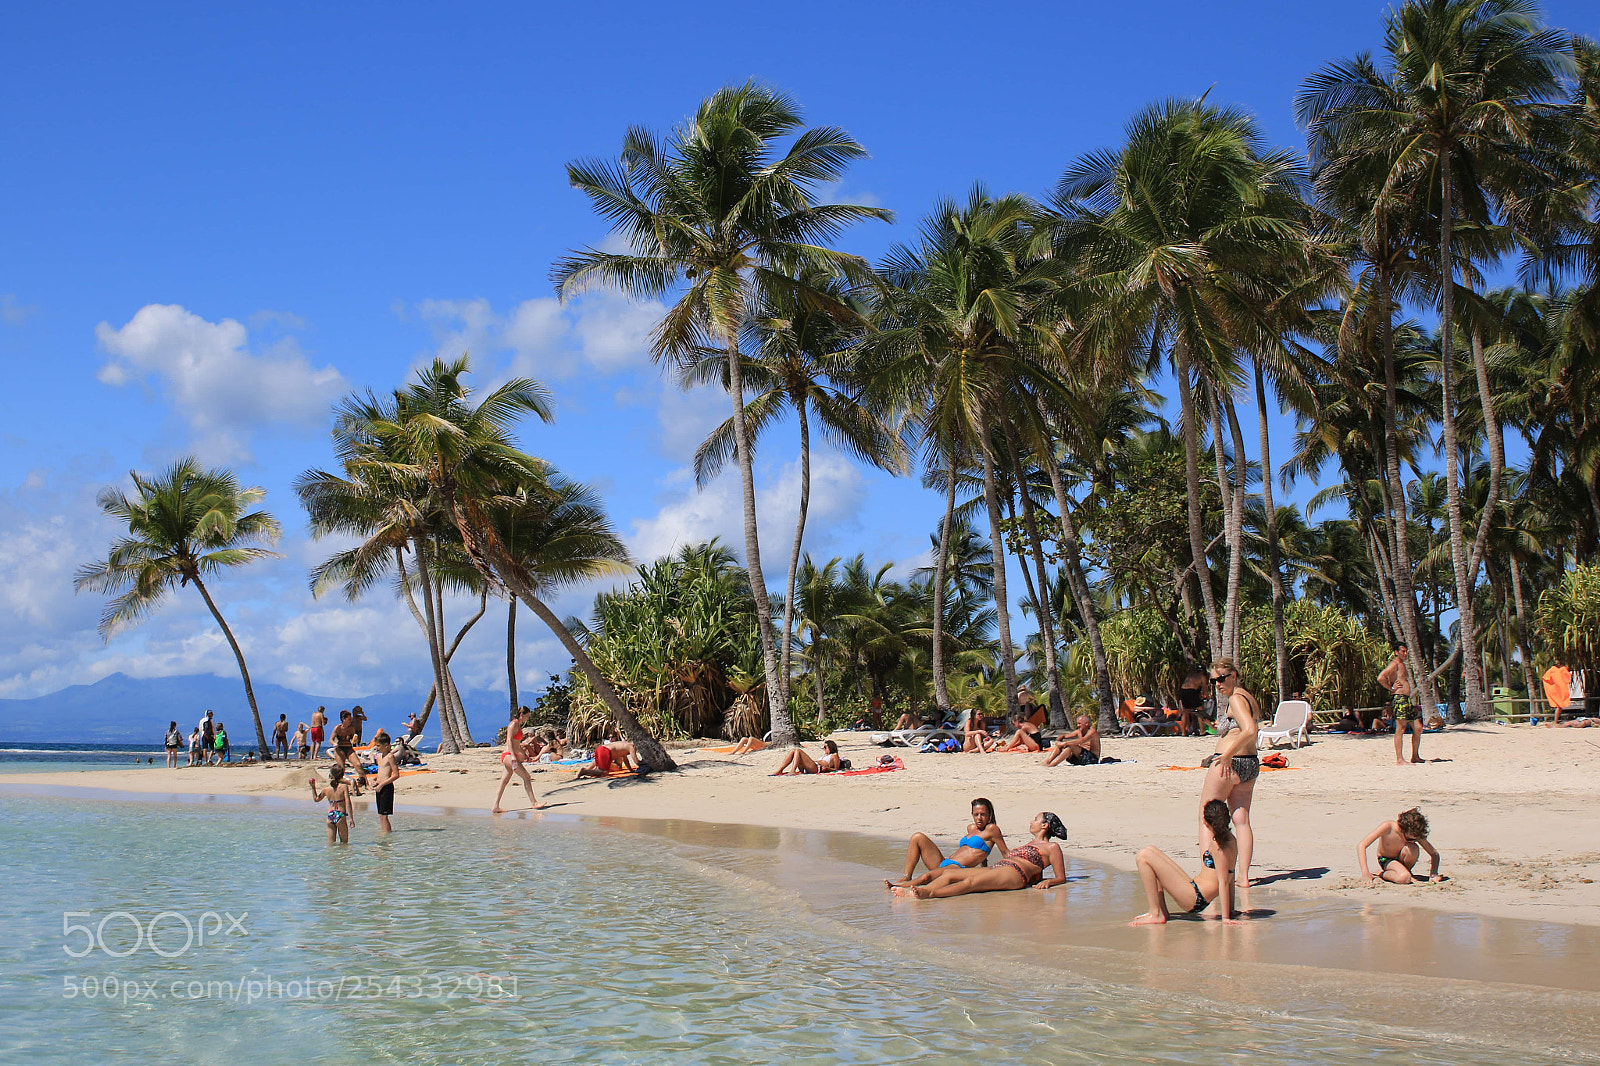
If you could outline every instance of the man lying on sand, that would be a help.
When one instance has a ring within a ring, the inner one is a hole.
[[[904,875],[899,881],[885,880],[885,886],[890,889],[927,884],[944,868],[972,868],[987,865],[991,849],[998,848],[1002,859],[1008,855],[1008,849],[1001,831],[996,824],[994,809],[990,800],[979,797],[971,802],[971,823],[949,859],[926,833],[915,832],[908,843]],[[920,877],[912,879],[919,861],[926,866],[928,872]]]
[[[1081,715],[1076,718],[1076,731],[1060,738],[1048,749],[1045,766],[1055,766],[1064,761],[1073,765],[1093,765],[1098,763],[1101,753],[1101,739],[1097,727],[1088,716]]]
[[[1358,848],[1358,861],[1363,879],[1369,883],[1376,878],[1395,884],[1411,884],[1416,881],[1411,869],[1420,856],[1419,848],[1431,856],[1430,882],[1441,882],[1444,878],[1439,874],[1441,855],[1427,839],[1429,830],[1428,822],[1417,807],[1401,813],[1394,821],[1384,822],[1362,840]],[[1367,849],[1377,842],[1377,860],[1380,872],[1374,876],[1367,864]]]

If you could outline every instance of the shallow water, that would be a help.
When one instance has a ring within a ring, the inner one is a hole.
[[[105,802],[0,794],[0,851],[7,865],[0,920],[12,935],[0,943],[0,1061],[389,1062],[853,1062],[1235,1063],[1266,1055],[1276,1063],[1501,1063],[1504,1050],[1383,1031],[1333,1018],[1296,1018],[1106,984],[1075,970],[1040,968],[1002,928],[1012,907],[1040,899],[960,900],[945,913],[890,901],[861,882],[864,837],[568,818],[556,815],[495,820],[403,814],[395,834],[378,840],[373,815],[359,814],[352,846],[327,848],[319,814],[303,803]],[[186,936],[185,921],[206,931],[203,946]],[[815,900],[794,892],[820,885]]]

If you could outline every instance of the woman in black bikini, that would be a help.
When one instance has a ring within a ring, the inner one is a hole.
[[[944,867],[929,884],[894,888],[895,895],[921,899],[942,898],[978,892],[1007,891],[1036,887],[1044,890],[1064,883],[1064,859],[1059,845],[1052,842],[1052,838],[1066,839],[1067,833],[1063,824],[1055,814],[1043,811],[1034,818],[1029,827],[1033,838],[1026,844],[1013,848],[992,867],[981,868]],[[1044,870],[1048,867],[1054,871],[1056,877],[1043,881]]]
[[[1223,658],[1213,664],[1209,677],[1221,699],[1227,699],[1227,711],[1239,728],[1218,736],[1216,752],[1201,763],[1206,769],[1202,788],[1201,809],[1211,800],[1224,800],[1231,813],[1232,826],[1238,849],[1238,882],[1242,910],[1248,908],[1249,870],[1253,852],[1253,835],[1249,815],[1255,784],[1260,772],[1260,762],[1257,753],[1259,706],[1253,695],[1242,687],[1236,666],[1231,659]],[[1203,847],[1208,845],[1211,832],[1202,813],[1200,821],[1200,840]]]
[[[1154,846],[1146,846],[1136,857],[1138,871],[1145,890],[1149,909],[1128,923],[1133,926],[1165,924],[1171,916],[1165,897],[1172,896],[1181,912],[1200,915],[1214,902],[1218,903],[1219,916],[1230,924],[1240,924],[1233,917],[1233,871],[1237,859],[1238,843],[1232,830],[1228,805],[1221,799],[1212,799],[1204,805],[1202,816],[1213,843],[1202,854],[1203,868],[1190,878],[1175,860]]]

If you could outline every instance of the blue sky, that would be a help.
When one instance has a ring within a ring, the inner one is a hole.
[[[739,544],[733,476],[696,493],[686,465],[700,436],[727,412],[722,394],[680,392],[650,364],[642,342],[657,310],[600,294],[560,308],[546,279],[550,263],[569,248],[605,240],[606,229],[565,181],[566,161],[614,152],[630,123],[666,130],[720,85],[756,77],[797,96],[812,123],[845,126],[873,155],[852,169],[835,195],[894,209],[897,224],[861,226],[843,243],[869,257],[909,238],[932,201],[982,180],[994,190],[1045,194],[1072,157],[1116,142],[1127,117],[1155,98],[1204,93],[1251,110],[1276,142],[1298,147],[1290,100],[1301,78],[1326,61],[1378,46],[1382,4],[1152,3],[1141,5],[967,4],[377,5],[18,6],[0,43],[0,145],[0,357],[8,368],[0,484],[0,696],[33,696],[121,669],[139,676],[234,669],[200,604],[183,598],[107,648],[93,631],[100,602],[71,594],[72,570],[104,548],[113,531],[92,506],[98,487],[192,451],[264,486],[285,527],[284,559],[217,583],[258,676],[322,694],[350,694],[427,685],[417,629],[382,592],[359,604],[310,600],[303,575],[330,547],[309,542],[289,484],[303,468],[328,464],[327,406],[350,388],[394,388],[420,360],[470,348],[484,381],[530,372],[556,390],[558,422],[526,430],[526,447],[601,490],[619,528],[641,558],[717,533]],[[808,549],[820,557],[865,551],[871,561],[917,565],[940,507],[935,495],[828,455],[819,456]],[[781,575],[794,485],[794,434],[780,428],[757,454],[768,573]],[[500,684],[500,635],[487,620],[457,660],[467,688]],[[520,665],[529,680],[566,663],[553,641],[525,625]],[[1593,33],[1593,7],[1570,2],[1546,5],[1550,23]],[[564,597],[563,611],[585,612],[592,589]]]

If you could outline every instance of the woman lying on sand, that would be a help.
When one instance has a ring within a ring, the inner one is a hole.
[[[1202,818],[1213,841],[1202,857],[1203,868],[1190,878],[1172,858],[1154,846],[1146,846],[1136,856],[1137,868],[1146,892],[1149,910],[1128,923],[1132,926],[1165,924],[1171,915],[1165,900],[1169,895],[1178,902],[1179,911],[1200,915],[1214,900],[1220,903],[1220,917],[1231,924],[1239,924],[1233,917],[1233,875],[1237,860],[1238,844],[1232,829],[1229,806],[1224,800],[1212,799],[1203,804]]]
[[[787,755],[777,771],[772,776],[780,776],[786,773],[805,774],[814,774],[834,772],[841,768],[841,761],[836,743],[831,740],[826,740],[822,742],[826,753],[819,759],[814,759],[801,748],[796,748]]]
[[[929,836],[921,832],[915,833],[908,843],[904,875],[899,881],[884,880],[887,888],[893,888],[929,884],[943,868],[973,868],[987,864],[991,849],[998,848],[1002,859],[1009,852],[1001,832],[995,822],[995,814],[991,801],[980,797],[971,802],[971,821],[951,857],[947,858]],[[919,861],[927,867],[928,872],[912,880]]]
[[[978,892],[1019,890],[1035,886],[1041,889],[1052,888],[1064,883],[1064,861],[1060,847],[1051,842],[1051,838],[1066,839],[1066,829],[1057,816],[1049,812],[1040,812],[1029,825],[1032,838],[1029,843],[1012,849],[994,867],[972,869],[956,867],[942,867],[927,885],[891,887],[895,895],[919,899],[942,898]],[[1048,881],[1042,880],[1046,867],[1055,870],[1056,876]]]

